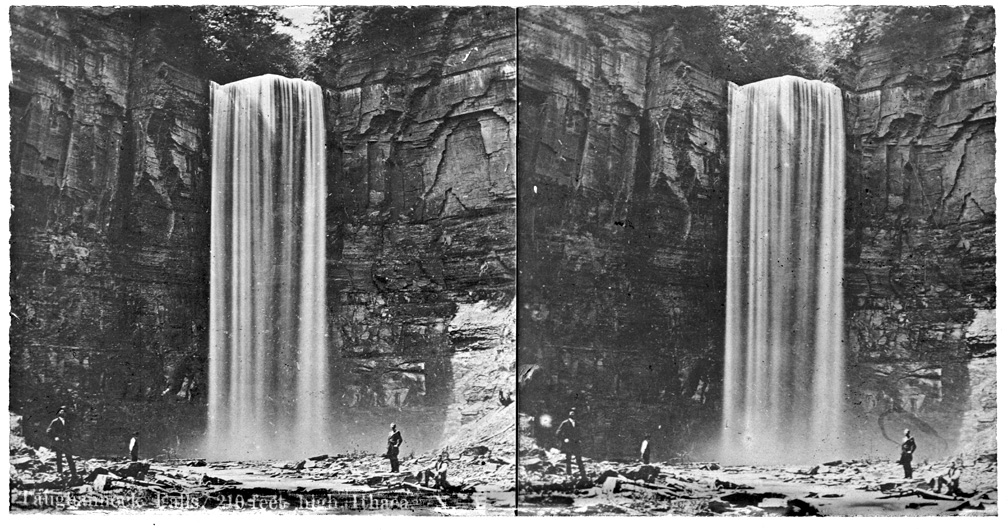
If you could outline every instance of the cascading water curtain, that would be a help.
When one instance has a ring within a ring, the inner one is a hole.
[[[265,458],[326,449],[326,413],[329,402],[325,320],[325,133],[321,88],[313,83],[269,75],[211,87],[212,139],[211,282],[208,455],[215,458]]]
[[[842,93],[834,85],[788,76],[730,89],[729,132],[729,211],[722,456],[726,461],[782,463],[835,457],[843,448],[844,349],[842,342],[843,312],[842,289],[845,142],[843,128]]]

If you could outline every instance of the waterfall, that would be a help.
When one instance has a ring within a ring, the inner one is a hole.
[[[209,406],[207,455],[214,458],[271,458],[326,449],[326,414],[329,403],[325,318],[325,137],[321,88],[313,83],[268,75],[211,87],[212,139],[211,274],[209,369]]]
[[[793,77],[781,77],[729,89],[729,204],[722,458],[742,462],[816,462],[834,458],[843,447],[844,348],[842,342],[843,303],[842,298],[844,187],[845,150],[841,90],[829,84]]]

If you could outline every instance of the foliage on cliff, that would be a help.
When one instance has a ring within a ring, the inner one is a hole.
[[[976,6],[845,6],[843,17],[833,39],[826,46],[825,52],[829,64],[823,76],[841,86],[852,78],[858,66],[855,60],[865,47],[879,46],[896,51],[899,63],[912,64],[921,61],[941,45],[943,37],[942,31],[953,20],[965,16],[972,10],[992,10],[992,7]]]
[[[368,45],[379,46],[392,54],[414,46],[421,36],[420,31],[432,20],[444,16],[446,9],[433,7],[410,8],[404,7],[330,6],[317,9],[311,37],[305,44],[305,75],[309,78],[316,79],[325,71],[334,69],[341,61],[340,56],[349,47]]]
[[[290,36],[276,31],[277,25],[291,25],[290,20],[279,14],[278,8],[266,6],[207,6],[136,8],[128,11],[128,16],[143,25],[156,25],[163,29],[169,57],[216,82],[223,84],[246,78],[270,73],[292,77],[299,77],[301,68],[300,50]]]
[[[668,25],[678,31],[686,49],[702,54],[712,73],[716,76],[741,84],[784,75],[795,75],[808,78],[818,78],[820,73],[821,51],[812,38],[798,32],[798,27],[807,22],[794,8],[761,6],[718,6],[704,7],[692,6],[659,8],[668,20]]]

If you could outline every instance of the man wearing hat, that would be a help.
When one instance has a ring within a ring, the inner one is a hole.
[[[65,455],[71,475],[74,479],[78,478],[74,462],[71,453],[71,434],[66,417],[66,407],[61,405],[57,417],[51,421],[46,431],[47,435],[53,439],[53,449],[56,454],[57,473],[62,475],[62,460]]]
[[[440,455],[435,463],[430,467],[424,470],[419,474],[424,486],[427,486],[430,480],[433,479],[435,487],[441,489],[447,489],[449,486],[447,479],[447,474],[450,460],[448,451],[446,448]]]
[[[901,445],[901,454],[899,462],[903,465],[906,479],[912,479],[912,456],[917,447],[914,439],[910,434],[910,430],[906,429],[904,433],[904,439]]]
[[[390,460],[391,472],[399,472],[399,462],[398,457],[399,453],[399,449],[403,442],[402,434],[397,430],[397,426],[394,423],[390,425],[391,432],[389,433],[388,440],[387,451],[384,456]]]
[[[572,454],[576,459],[582,480],[587,478],[581,455],[580,436],[580,431],[575,418],[576,409],[572,408],[569,412],[569,417],[561,423],[556,432],[557,437],[561,440],[561,451],[565,453],[566,461],[566,473],[569,477],[571,473],[571,460]]]

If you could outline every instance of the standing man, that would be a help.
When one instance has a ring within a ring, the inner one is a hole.
[[[391,431],[388,437],[387,451],[385,456],[389,458],[392,472],[399,472],[399,459],[398,461],[399,448],[403,442],[402,434],[397,429],[396,424],[392,423],[390,427]]]
[[[569,477],[571,473],[571,461],[572,453],[576,460],[582,480],[587,478],[581,455],[580,438],[580,432],[575,419],[576,408],[569,411],[569,417],[561,423],[556,432],[557,437],[561,440],[561,450],[565,453],[566,459],[566,472]]]
[[[72,446],[71,448],[72,435],[66,417],[66,406],[61,406],[57,417],[51,421],[46,431],[47,435],[53,439],[53,449],[56,454],[57,473],[62,476],[62,460],[65,455],[71,475],[73,479],[77,479],[77,474],[74,461],[71,454]]]
[[[640,451],[641,455],[640,457],[643,464],[649,464],[650,462],[651,447],[650,440],[650,433],[647,434],[646,433],[642,442]]]
[[[912,479],[912,456],[917,447],[914,439],[910,434],[910,430],[906,429],[904,433],[904,439],[901,445],[901,454],[899,462],[903,465],[906,479]]]
[[[138,462],[139,442],[139,431],[135,431],[130,441],[129,446],[130,458],[131,462]]]

